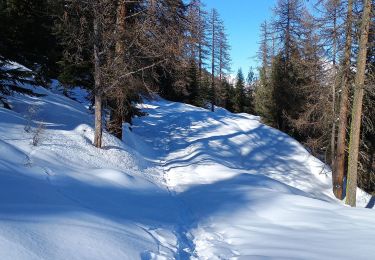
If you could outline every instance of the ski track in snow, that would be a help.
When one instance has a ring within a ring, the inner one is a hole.
[[[31,97],[17,94],[9,99],[15,111],[0,109],[0,259],[254,259],[374,259],[375,251],[371,241],[374,236],[375,214],[373,210],[347,208],[332,196],[329,169],[305,150],[300,144],[285,134],[260,123],[258,117],[245,114],[232,114],[219,107],[215,113],[188,105],[158,99],[147,101],[140,107],[149,115],[134,120],[133,132],[124,125],[124,143],[105,133],[103,150],[92,147],[93,131],[93,116],[87,109],[88,105],[78,103],[61,95],[55,81],[52,91],[38,87],[33,90],[45,97]],[[41,121],[45,126],[40,143],[36,148],[30,144],[35,129]],[[85,92],[76,87],[72,93],[81,103],[85,101]],[[363,193],[359,193],[359,204],[365,206],[370,198]],[[30,134],[23,131],[26,125],[32,126]],[[30,121],[29,108],[36,112]],[[351,251],[345,250],[355,243]]]

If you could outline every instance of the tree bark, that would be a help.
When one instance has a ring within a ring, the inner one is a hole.
[[[346,133],[348,122],[349,90],[349,86],[348,81],[350,70],[350,63],[352,44],[352,33],[353,11],[353,0],[348,0],[348,7],[346,25],[346,39],[344,55],[342,78],[341,93],[339,119],[339,124],[338,129],[337,140],[336,159],[332,178],[333,186],[333,192],[338,199],[343,199],[343,187],[345,172],[346,138]]]
[[[338,4],[336,4],[335,7],[334,11],[333,28],[333,68],[334,78],[332,86],[332,118],[331,141],[331,162],[332,172],[334,172],[336,151],[336,127],[337,129],[336,122],[336,97],[337,75],[337,66],[336,62],[337,54],[337,12]]]
[[[95,96],[95,130],[94,143],[95,147],[100,148],[102,147],[102,92],[101,75],[101,71],[100,66],[101,66],[99,50],[100,36],[99,22],[97,17],[95,17],[93,27],[94,25],[94,48],[93,46],[94,54],[94,72],[95,90],[94,88]]]
[[[214,112],[215,106],[216,93],[215,92],[215,28],[215,23],[216,19],[215,14],[215,10],[213,10],[212,13],[212,51],[211,70],[212,68],[211,75],[211,111]]]
[[[204,29],[202,25],[201,5],[200,7],[199,5],[198,10],[199,27],[198,30],[198,58],[199,76],[199,87],[201,87],[202,75],[203,60],[202,49],[203,49],[202,42],[202,33]]]
[[[371,4],[372,0],[364,0],[364,8],[360,33],[359,51],[357,61],[357,71],[355,81],[354,99],[353,103],[352,116],[349,147],[348,170],[347,182],[346,199],[346,203],[352,207],[356,206],[357,173],[358,169],[358,162],[360,139],[360,135],[362,114],[362,110],[364,91],[366,62],[368,38],[371,15]]]
[[[124,61],[125,49],[125,43],[123,37],[125,33],[126,27],[126,0],[118,0],[117,6],[116,23],[116,32],[117,36],[115,48],[115,58],[120,65]],[[126,87],[122,81],[118,87],[119,89],[118,94],[116,98],[115,106],[116,107],[112,108],[110,128],[110,133],[114,135],[118,138],[122,140],[122,135],[123,131],[122,126],[124,119],[124,111],[123,102],[126,97]]]
[[[95,132],[94,143],[95,147],[100,148],[102,147],[102,98],[101,94],[97,93],[95,95]]]

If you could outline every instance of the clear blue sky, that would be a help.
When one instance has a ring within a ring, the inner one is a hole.
[[[244,73],[247,74],[250,66],[257,67],[258,63],[255,57],[259,48],[260,34],[260,26],[263,21],[272,17],[272,6],[273,8],[277,0],[202,0],[208,10],[216,8],[224,22],[229,38],[229,43],[231,46],[232,72],[234,75],[241,66]]]

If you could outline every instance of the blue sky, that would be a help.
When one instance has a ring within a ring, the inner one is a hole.
[[[248,72],[250,66],[256,67],[258,64],[255,57],[259,48],[260,34],[260,24],[266,19],[272,17],[272,8],[275,4],[277,0],[201,0],[206,5],[206,9],[216,8],[224,22],[229,38],[229,43],[231,46],[232,72],[234,75],[241,66],[244,73]]]

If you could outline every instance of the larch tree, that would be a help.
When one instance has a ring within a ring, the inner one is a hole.
[[[219,81],[221,82],[230,72],[231,67],[230,46],[228,42],[228,37],[223,23],[221,23],[221,26],[217,29],[219,30],[218,43],[219,54],[218,59],[218,71]]]
[[[190,24],[189,28],[191,39],[192,44],[194,49],[194,54],[193,52],[194,59],[196,59],[198,64],[198,68],[199,78],[201,78],[206,59],[207,59],[209,54],[208,51],[208,39],[207,35],[208,31],[207,14],[201,1],[202,0],[192,0],[189,5],[187,18],[188,18]]]
[[[337,100],[338,92],[337,90],[339,82],[339,64],[338,60],[342,43],[342,20],[343,5],[342,0],[325,0],[317,2],[316,6],[322,15],[316,19],[317,23],[320,28],[320,40],[326,51],[327,58],[331,66],[327,66],[327,77],[326,82],[331,88],[331,112],[329,113],[331,117],[330,152],[329,156],[331,167],[333,171],[335,166],[336,148],[337,122]]]
[[[257,86],[255,90],[255,110],[263,119],[267,123],[276,126],[276,119],[274,113],[276,109],[274,106],[275,104],[273,87],[270,83],[270,72],[271,66],[270,66],[274,59],[274,52],[271,56],[272,61],[270,63],[270,31],[269,24],[265,20],[261,25],[260,29],[261,31],[261,37],[260,48],[258,54],[258,58],[261,62],[261,65],[259,69],[259,78]]]
[[[333,184],[333,192],[337,198],[342,199],[343,197],[343,193],[345,170],[346,153],[347,143],[347,130],[348,124],[349,102],[349,91],[351,63],[352,47],[352,37],[353,15],[353,0],[348,0],[347,9],[347,15],[345,23],[345,33],[346,37],[344,51],[344,57],[342,62],[341,75],[340,101],[339,110],[339,122],[337,136],[336,159],[332,178]]]
[[[218,45],[218,57],[217,72],[218,76],[217,93],[217,100],[218,104],[224,106],[225,100],[225,96],[227,96],[227,92],[225,92],[229,89],[225,87],[226,82],[227,78],[230,73],[231,69],[231,59],[229,51],[230,51],[230,46],[228,42],[228,37],[223,23],[222,22],[219,28]]]
[[[95,97],[95,131],[94,144],[97,148],[102,146],[103,119],[103,102],[107,100],[113,101],[111,109],[114,113],[112,118],[115,126],[113,133],[120,137],[124,119],[131,117],[134,111],[132,101],[138,99],[143,87],[148,87],[141,83],[151,75],[150,70],[155,66],[174,62],[181,53],[184,28],[183,24],[185,19],[184,15],[185,5],[180,1],[165,0],[156,2],[152,0],[143,1],[101,0],[88,1],[66,0],[63,29],[64,46],[66,55],[71,57],[73,63],[84,59],[93,64],[92,72],[94,84],[93,93]],[[91,52],[91,55],[82,55],[87,52]]]
[[[211,11],[209,23],[210,27],[209,31],[210,35],[210,44],[209,49],[210,47],[211,61],[211,78],[210,95],[211,111],[214,112],[215,108],[217,95],[216,90],[216,75],[218,63],[219,51],[219,47],[220,27],[221,23],[218,11],[216,9],[212,9]]]
[[[187,48],[186,55],[189,60],[188,77],[189,81],[188,86],[188,97],[187,102],[194,105],[203,106],[205,98],[204,89],[202,82],[202,77],[208,54],[207,29],[207,14],[203,7],[201,0],[193,0],[188,4],[187,15],[188,22],[187,37]]]
[[[357,174],[358,170],[358,162],[360,141],[361,125],[363,105],[364,90],[366,67],[368,45],[370,21],[371,21],[372,5],[372,0],[364,0],[364,7],[360,31],[359,50],[357,60],[357,68],[354,86],[354,93],[351,124],[350,129],[349,154],[348,161],[348,174],[347,179],[346,202],[349,206],[356,207]]]

